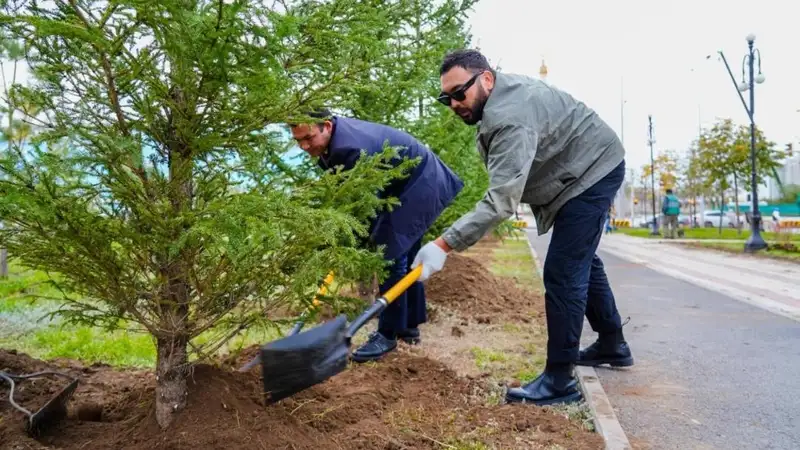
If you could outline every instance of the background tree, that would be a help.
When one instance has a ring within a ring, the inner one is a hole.
[[[653,164],[647,163],[642,166],[642,181],[646,184],[648,201],[647,205],[652,209],[652,195],[655,195],[656,203],[656,214],[659,214],[660,208],[660,200],[663,196],[667,188],[676,189],[679,175],[678,158],[676,154],[673,150],[667,150],[659,153],[653,160]],[[656,192],[652,194],[652,186],[651,173],[655,169],[655,186]]]
[[[642,191],[642,201],[644,210],[644,214],[647,220],[651,220],[653,213],[652,201],[653,197],[653,190],[652,186],[653,182],[651,178],[652,168],[650,163],[646,163],[641,167],[640,174],[640,181],[643,188]]]
[[[2,76],[3,89],[0,100],[0,119],[2,123],[0,139],[7,144],[5,149],[0,149],[0,156],[11,149],[13,144],[22,146],[32,131],[30,125],[14,117],[14,112],[9,99],[9,88],[16,84],[20,61],[24,55],[23,48],[20,43],[4,36],[0,36],[0,76]],[[6,248],[0,248],[0,278],[6,278],[8,274],[8,253]],[[6,79],[6,68],[11,70],[11,79]],[[4,227],[2,220],[0,220],[0,230]]]
[[[748,193],[752,192],[751,181],[751,172],[750,129],[749,125],[740,125],[736,130],[734,146],[731,150],[736,181]],[[763,185],[768,178],[772,176],[773,170],[781,166],[781,162],[786,156],[786,151],[779,149],[776,143],[768,140],[760,129],[756,126],[756,173],[757,185]]]
[[[800,203],[800,185],[796,184],[790,184],[784,186],[783,196],[779,199],[779,203]]]
[[[735,126],[731,119],[723,119],[716,122],[711,129],[703,130],[700,137],[698,147],[698,168],[705,178],[705,186],[710,188],[715,186],[721,197],[720,208],[724,208],[724,194],[731,186],[732,181],[736,192],[735,196],[736,216],[738,221],[738,191],[741,183],[746,192],[750,192],[750,175],[751,171],[750,156],[750,131],[749,126]],[[756,128],[756,150],[757,180],[760,185],[777,165],[784,153],[776,149],[775,144],[767,140],[761,131]]]
[[[339,280],[362,279],[382,262],[378,254],[358,248],[366,220],[394,199],[380,200],[372,193],[406,172],[412,161],[390,171],[383,163],[392,153],[364,159],[351,172],[301,177],[282,162],[286,144],[264,126],[301,118],[305,109],[332,103],[348,108],[358,107],[352,92],[369,91],[371,62],[385,56],[419,6],[411,2],[354,2],[349,0],[273,2],[251,0],[219,1],[96,1],[40,3],[22,0],[2,3],[0,22],[10,38],[26,44],[26,61],[36,79],[30,86],[15,85],[8,94],[13,108],[33,107],[23,120],[39,128],[29,146],[14,144],[0,160],[0,214],[9,226],[0,233],[0,243],[26,266],[60,274],[58,285],[68,297],[60,312],[68,319],[113,328],[135,323],[153,336],[157,353],[156,420],[166,428],[186,403],[190,352],[202,356],[213,352],[243,329],[268,322],[274,308],[310,300],[317,281],[334,267]]]
[[[414,0],[412,4],[414,14],[401,18],[402,31],[391,39],[389,52],[372,61],[372,70],[361,75],[369,80],[352,86],[349,92],[354,96],[353,107],[346,112],[362,119],[390,124],[411,134],[424,143],[464,181],[464,187],[452,204],[443,212],[426,234],[429,239],[438,236],[455,220],[473,208],[488,188],[488,175],[476,149],[474,127],[465,125],[461,119],[447,108],[435,101],[440,89],[439,69],[444,55],[450,51],[468,46],[471,37],[466,31],[467,12],[478,2],[474,0],[447,0],[437,3]]]
[[[659,186],[661,187],[662,191],[668,188],[676,189],[679,172],[679,159],[676,152],[673,150],[664,150],[666,151],[660,152],[658,156],[654,158],[654,163]]]
[[[679,161],[679,180],[680,190],[684,198],[690,199],[690,212],[692,216],[697,215],[697,198],[711,197],[712,193],[705,182],[705,175],[699,158],[698,141],[695,141],[686,156]]]
[[[720,198],[719,207],[721,212],[725,206],[725,192],[729,189],[732,176],[741,165],[741,160],[735,151],[736,137],[736,129],[731,119],[724,119],[714,124],[711,129],[703,130],[698,142],[698,162],[699,170],[703,173],[705,180],[704,186],[710,190],[719,194]],[[719,227],[721,228],[722,220],[720,215]]]

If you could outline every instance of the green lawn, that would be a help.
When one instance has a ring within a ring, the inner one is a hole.
[[[718,228],[691,228],[693,229],[684,228],[685,234],[685,239],[709,239],[746,240],[750,235],[750,229],[742,230],[740,234],[737,230],[723,227],[721,235]],[[632,236],[646,238],[663,238],[664,233],[661,231],[661,236],[650,236],[650,228],[619,228],[616,232]],[[762,235],[766,241],[773,241],[777,240],[776,234],[771,232],[764,232]],[[790,234],[791,241],[800,241],[800,233]]]
[[[729,253],[740,254],[744,254],[744,251],[742,243],[734,242],[729,243],[725,242],[687,242],[680,245],[696,248],[709,249],[723,251]],[[780,249],[774,250],[767,250],[755,254],[754,256],[800,263],[800,252],[791,252]],[[676,243],[680,243],[680,241],[676,241]]]
[[[47,359],[62,357],[78,360],[87,363],[102,362],[116,366],[153,367],[156,359],[155,347],[152,338],[135,324],[121,324],[126,330],[109,331],[91,326],[67,324],[57,317],[50,316],[60,305],[61,293],[47,282],[48,276],[44,273],[27,269],[18,265],[12,260],[9,267],[9,277],[0,281],[0,347],[24,352],[36,358]],[[254,328],[247,330],[229,342],[220,352],[225,352],[272,340],[279,336],[279,332],[272,328]],[[194,340],[194,344],[201,344],[209,339],[211,331]],[[37,297],[54,297],[52,299]]]

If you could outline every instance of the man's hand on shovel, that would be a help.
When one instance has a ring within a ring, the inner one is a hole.
[[[421,248],[417,254],[412,264],[411,269],[416,268],[419,264],[423,264],[423,271],[418,281],[422,282],[426,280],[435,273],[441,271],[444,265],[447,257],[451,249],[447,243],[440,237],[433,241],[428,243]]]

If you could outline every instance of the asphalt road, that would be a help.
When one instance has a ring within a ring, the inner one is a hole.
[[[672,277],[603,251],[601,242],[600,254],[612,283],[623,320],[627,317],[631,318],[624,331],[637,365],[624,371],[598,367],[597,373],[621,424],[633,444],[639,448],[672,449],[800,449],[800,323],[708,289]],[[527,233],[542,262],[546,253],[550,235],[538,237],[535,230]],[[582,342],[587,346],[597,336],[585,322]]]

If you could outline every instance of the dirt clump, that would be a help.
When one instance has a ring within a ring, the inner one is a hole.
[[[66,370],[82,377],[71,404],[72,409],[88,408],[89,412],[72,412],[64,422],[35,441],[24,434],[22,424],[23,416],[10,408],[7,402],[0,402],[0,447],[12,449],[195,449],[432,449],[454,444],[482,442],[492,448],[541,448],[557,445],[567,448],[598,449],[603,447],[602,438],[563,417],[537,407],[518,405],[487,406],[479,382],[458,376],[440,362],[402,352],[393,353],[377,364],[356,365],[323,383],[273,405],[263,405],[260,372],[255,369],[247,373],[235,372],[234,368],[247,361],[249,354],[227,364],[197,364],[189,381],[190,391],[187,405],[167,431],[162,431],[155,422],[153,402],[155,380],[150,372],[112,369],[106,366],[80,368],[74,364]],[[41,379],[31,383],[16,396],[28,405],[42,404],[60,385],[58,380]],[[48,367],[47,363],[0,349],[0,366],[18,373],[28,373]],[[0,387],[0,395],[7,395],[7,388]]]
[[[512,280],[495,277],[483,264],[472,258],[454,253],[449,256],[443,270],[433,275],[426,283],[425,288],[427,301],[432,305],[445,307],[455,312],[464,319],[486,324],[494,322],[513,321],[528,323],[539,317],[544,317],[544,300],[541,294],[528,291],[517,286]]]

